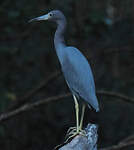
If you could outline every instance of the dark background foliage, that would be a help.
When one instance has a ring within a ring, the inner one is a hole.
[[[134,97],[133,87],[134,85],[134,49],[133,51],[134,45],[134,1],[132,0],[78,0],[37,0],[1,0],[0,3],[0,111],[3,112],[7,110],[11,105],[26,95],[30,90],[35,88],[51,75],[60,69],[58,60],[54,49],[53,40],[53,36],[56,29],[55,24],[48,22],[41,22],[29,24],[27,20],[41,15],[53,9],[58,9],[62,10],[67,18],[68,24],[67,32],[65,36],[68,45],[73,45],[80,49],[90,62],[94,75],[97,90],[113,91],[111,92],[121,93],[130,97]],[[75,126],[75,121],[74,104],[72,98],[68,97],[66,99],[38,107],[29,111],[16,116],[4,122],[0,127],[0,148],[4,150],[37,150],[46,150],[51,149],[58,144],[63,142],[67,129],[71,126]],[[99,101],[100,103],[101,111],[98,115],[87,109],[85,114],[84,127],[89,122],[97,123],[99,126],[99,147],[109,146],[117,143],[122,139],[130,135],[134,134],[134,120],[133,118],[134,108],[133,104],[130,104],[112,97],[98,96]],[[46,87],[42,89],[31,98],[31,99],[26,100],[32,102],[65,93],[69,91],[62,75],[61,75],[49,83]]]

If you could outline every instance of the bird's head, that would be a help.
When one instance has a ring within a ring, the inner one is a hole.
[[[58,21],[66,19],[65,18],[65,17],[61,11],[57,10],[52,10],[54,11],[51,11],[47,14],[34,18],[29,21],[30,22],[36,21],[47,20],[58,22]]]

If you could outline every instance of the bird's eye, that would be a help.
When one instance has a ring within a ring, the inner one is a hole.
[[[53,16],[53,14],[51,13],[48,15]]]

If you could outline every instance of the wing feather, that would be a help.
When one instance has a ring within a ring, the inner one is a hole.
[[[87,60],[79,50],[73,47],[68,47],[64,49],[64,50],[66,54],[64,58],[64,60],[62,64],[61,63],[63,74],[64,72],[65,79],[69,87],[72,92],[78,94],[86,101],[97,111],[99,110],[99,107],[97,98],[95,92],[95,87],[94,80],[90,65],[89,64]]]

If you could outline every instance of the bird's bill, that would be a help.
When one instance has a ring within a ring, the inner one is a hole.
[[[28,21],[31,22],[35,21],[48,20],[49,19],[49,15],[47,14],[36,18],[34,18]]]

